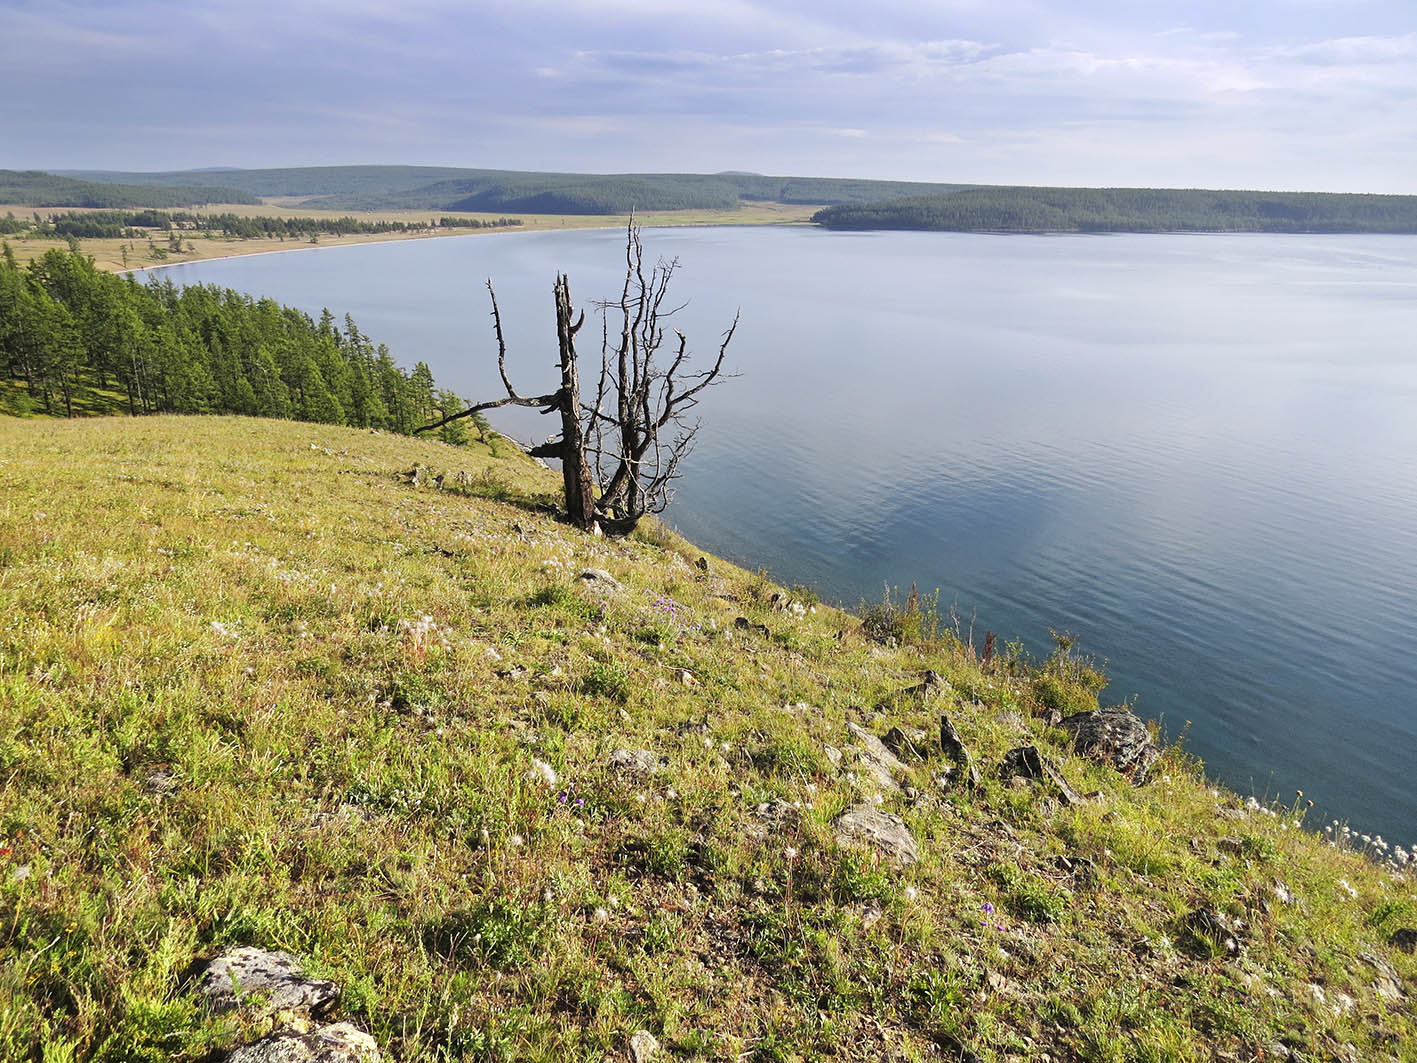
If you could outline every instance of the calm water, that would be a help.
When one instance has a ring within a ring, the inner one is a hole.
[[[1130,697],[1174,734],[1191,720],[1187,746],[1239,791],[1288,797],[1302,786],[1323,812],[1406,843],[1417,838],[1417,237],[1168,236],[1010,237],[957,234],[838,234],[796,229],[649,230],[648,252],[681,258],[678,293],[693,300],[678,322],[706,358],[737,307],[743,314],[731,361],[742,374],[707,397],[704,428],[670,517],[695,542],[851,605],[914,581],[984,629],[1046,651],[1049,627],[1071,631],[1108,666],[1110,702]],[[406,364],[425,359],[439,381],[478,398],[499,395],[484,279],[496,280],[515,382],[523,393],[554,390],[553,275],[566,270],[579,303],[616,293],[624,236],[606,231],[467,237],[330,249],[179,266],[166,271],[177,283],[212,282],[319,311],[347,312]],[[532,413],[503,425],[523,439],[552,428]]]

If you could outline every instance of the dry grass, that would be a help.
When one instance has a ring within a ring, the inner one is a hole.
[[[112,272],[209,259],[352,244],[512,232],[594,228],[624,228],[629,217],[621,215],[552,215],[515,214],[522,224],[512,229],[453,229],[428,232],[320,236],[317,244],[270,238],[240,239],[183,232],[183,252],[169,251],[164,233],[153,234],[164,255],[154,255],[142,239],[86,239],[79,242],[82,252],[92,256],[99,268]],[[817,207],[756,202],[731,211],[696,210],[645,212],[636,216],[644,227],[731,225],[807,224]],[[259,205],[214,205],[193,209],[200,214],[232,213],[245,217],[266,216],[328,218],[355,217],[365,221],[422,222],[445,216],[491,222],[508,215],[495,213],[407,210],[360,212],[307,209],[274,201]],[[69,245],[65,239],[16,236],[7,238],[22,264],[52,249],[66,250]],[[21,219],[37,213],[46,218],[75,208],[6,207]]]
[[[1304,1060],[1409,1058],[1417,1038],[1409,1003],[1381,997],[1363,952],[1387,959],[1409,983],[1417,962],[1386,944],[1392,929],[1414,922],[1413,884],[1294,827],[1299,808],[1247,813],[1173,751],[1139,791],[1109,770],[1073,759],[1035,712],[1039,675],[1022,667],[983,669],[952,639],[888,647],[864,640],[853,617],[822,607],[799,614],[774,608],[772,582],[711,559],[704,573],[690,544],[652,528],[634,541],[595,540],[568,529],[542,507],[555,482],[522,456],[310,425],[223,418],[0,422],[0,1059],[199,1060],[241,1039],[240,1029],[199,1012],[183,972],[230,943],[285,948],[346,987],[340,1014],[371,1031],[395,1061],[621,1059],[629,1032],[650,1028],[674,1059],[946,1059],[962,1043],[987,1060],[1261,1060],[1295,1048]],[[830,820],[875,790],[852,766],[834,767],[826,746],[848,747],[847,723],[932,727],[945,706],[987,774],[979,794],[937,786],[939,752],[912,771],[923,798],[884,795],[921,840],[922,862],[901,871],[834,843]],[[1037,742],[1096,803],[1062,809],[1046,791],[1001,784],[991,766],[1017,742]],[[1239,955],[1185,930],[1185,913],[1205,904],[1246,921]],[[652,749],[667,761],[662,775],[624,781],[604,767],[615,747]],[[468,475],[468,495],[409,486],[400,475],[415,462]],[[952,683],[943,703],[885,702],[928,667]],[[799,807],[801,826],[765,829],[757,807],[778,798]],[[613,594],[576,578],[584,566],[608,569],[623,585]],[[1054,661],[1049,690],[1085,678]],[[533,771],[532,757],[554,766],[554,786]]]

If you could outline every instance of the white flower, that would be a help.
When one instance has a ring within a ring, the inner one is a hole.
[[[594,922],[602,924],[608,922],[609,914],[605,908],[601,907],[596,909],[593,915]]]
[[[1359,893],[1344,879],[1341,878],[1337,880],[1338,886],[1352,899],[1356,899]]]
[[[789,861],[795,860],[799,854],[797,849],[792,847],[785,847],[783,851],[783,858]]]
[[[918,898],[918,890],[913,886],[907,885],[903,891],[903,897],[908,902],[913,902]]]
[[[509,842],[512,846],[517,847],[523,846],[525,843],[524,838],[519,834],[514,834],[510,837]]]

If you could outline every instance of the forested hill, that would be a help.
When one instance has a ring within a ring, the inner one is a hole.
[[[985,186],[961,189],[946,195],[917,196],[866,204],[844,204],[825,208],[812,216],[814,221],[830,229],[1026,232],[1241,232],[1417,233],[1417,196],[1125,188],[1101,189]]]
[[[420,361],[410,372],[396,365],[388,349],[363,334],[348,315],[341,328],[327,309],[318,323],[297,309],[214,286],[177,287],[165,279],[146,284],[98,270],[84,255],[54,250],[21,269],[5,244],[0,271],[0,413],[68,415],[109,412],[246,414],[409,433],[461,401],[450,391],[437,389],[429,368]],[[444,440],[459,442],[462,429]]]
[[[588,174],[400,166],[341,166],[325,167],[150,173],[66,171],[67,176],[88,181],[110,181],[161,188],[193,184],[232,187],[260,197],[302,197],[302,207],[345,210],[403,209],[584,214],[626,213],[630,210],[733,209],[748,201],[811,204],[863,203],[909,196],[949,193],[960,185],[774,176],[738,173],[702,174]]]
[[[223,203],[255,204],[261,202],[255,195],[218,183],[194,182],[153,185],[142,183],[131,184],[84,180],[37,171],[0,170],[0,203],[44,207],[78,207],[111,209],[134,208],[167,208]]]

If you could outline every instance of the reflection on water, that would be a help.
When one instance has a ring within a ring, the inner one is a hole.
[[[801,229],[648,231],[649,252],[682,258],[678,292],[692,300],[678,323],[707,358],[737,307],[744,317],[731,356],[742,376],[716,389],[700,408],[706,423],[670,517],[693,541],[849,604],[879,598],[884,585],[920,584],[984,628],[1044,650],[1049,627],[1069,630],[1108,662],[1110,699],[1131,697],[1175,734],[1189,720],[1188,747],[1237,789],[1284,796],[1298,786],[1319,797],[1323,811],[1400,840],[1417,839],[1417,705],[1417,238],[1400,237],[1196,236],[1002,237],[955,234],[833,234]],[[483,279],[495,279],[519,389],[554,389],[553,277],[564,269],[582,303],[614,292],[623,234],[581,232],[467,237],[191,264],[166,271],[178,282],[216,282],[305,307],[347,312],[403,361],[427,360],[439,380],[477,398],[499,395]],[[551,431],[543,418],[527,413],[503,424],[525,439]]]

